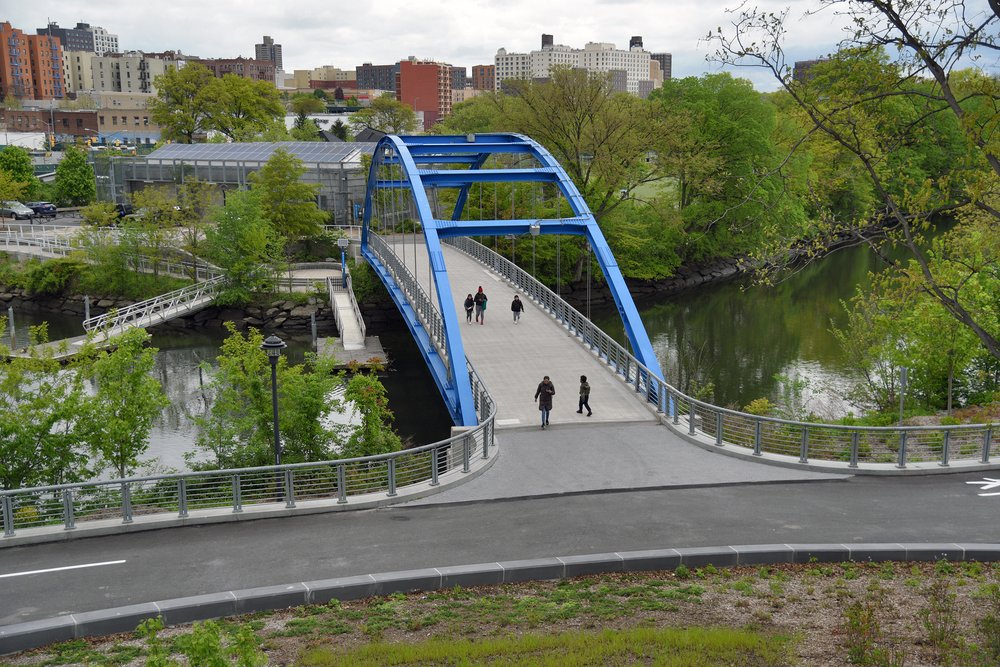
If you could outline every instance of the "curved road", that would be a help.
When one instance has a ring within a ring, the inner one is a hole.
[[[995,518],[1000,497],[980,497],[978,487],[965,482],[984,478],[979,473],[899,478],[857,477],[718,484],[709,482],[699,486],[570,492],[562,495],[438,504],[183,528],[0,550],[0,625],[77,612],[221,591],[377,572],[554,556],[661,548],[780,543],[966,542],[1000,543],[1000,531]],[[119,560],[123,563],[22,575],[17,573]]]

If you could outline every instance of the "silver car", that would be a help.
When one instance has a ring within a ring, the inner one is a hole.
[[[12,217],[17,220],[32,220],[35,215],[34,211],[22,203],[17,201],[4,201],[0,203],[0,216],[7,217]]]

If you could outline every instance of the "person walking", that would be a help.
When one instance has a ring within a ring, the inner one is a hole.
[[[524,308],[523,304],[520,300],[518,295],[514,295],[514,297],[511,306],[511,310],[513,314],[513,320],[515,325],[518,324],[521,314]]]
[[[467,318],[467,323],[471,324],[472,320],[474,305],[474,301],[473,296],[470,292],[464,302],[464,306]]]
[[[580,375],[579,402],[579,406],[577,412],[578,414],[582,414],[584,406],[587,410],[587,417],[592,416],[592,411],[589,405],[590,386],[585,375]]]
[[[538,386],[535,393],[534,398],[538,400],[539,409],[541,413],[542,429],[544,430],[549,423],[549,415],[552,408],[552,397],[555,393],[555,388],[548,375],[546,375]]]
[[[475,314],[476,321],[483,325],[485,322],[485,313],[488,299],[483,290],[482,286],[479,286],[478,290],[474,298]]]

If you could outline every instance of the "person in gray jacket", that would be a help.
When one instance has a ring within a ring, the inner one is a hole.
[[[579,406],[577,412],[578,414],[582,414],[584,406],[587,410],[587,417],[592,416],[592,411],[589,405],[590,386],[585,375],[581,375],[580,378],[579,401]]]
[[[547,374],[538,386],[535,393],[534,397],[538,402],[539,409],[541,413],[542,430],[549,424],[549,415],[552,408],[552,397],[555,393],[554,385]]]

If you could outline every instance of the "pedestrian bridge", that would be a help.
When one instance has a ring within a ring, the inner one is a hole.
[[[651,408],[663,410],[668,399],[657,359],[615,259],[584,199],[563,169],[545,149],[524,135],[491,134],[462,137],[385,137],[377,145],[370,169],[360,249],[390,293],[420,349],[456,426],[476,425],[476,406],[483,398],[474,394],[465,358],[473,364],[497,404],[497,427],[530,426],[539,421],[532,394],[544,374],[557,384],[553,421],[589,419],[575,413],[580,374],[589,376],[594,420],[628,421],[654,419]],[[509,238],[512,249],[519,236],[534,243],[538,237],[555,237],[557,284],[562,258],[561,240],[566,239],[567,259],[600,270],[614,298],[631,352],[616,344],[529,274],[468,237]],[[481,285],[489,298],[485,325],[466,323],[461,303]],[[527,307],[521,323],[514,325],[508,305],[517,291]]]

